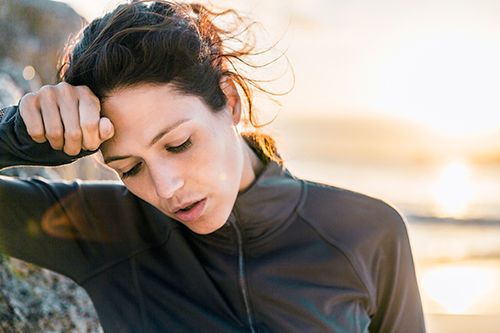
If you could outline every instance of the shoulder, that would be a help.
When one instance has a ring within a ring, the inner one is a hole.
[[[302,217],[315,227],[328,234],[344,237],[346,241],[360,237],[364,238],[383,237],[392,234],[396,235],[402,233],[406,233],[406,224],[404,219],[398,210],[392,205],[383,200],[361,193],[329,185],[317,183],[309,181],[305,181],[305,198],[299,210]]]
[[[405,220],[395,207],[385,201],[357,192],[333,186],[305,181],[305,196],[298,210],[300,217],[314,229],[322,239],[339,249],[347,257],[372,296],[373,301],[375,298],[376,282],[379,271],[391,266],[396,262],[401,255],[401,251],[409,249],[409,242]]]
[[[383,257],[388,260],[397,254],[401,246],[406,247],[409,243],[406,222],[402,216],[394,206],[380,199],[342,188],[305,181],[305,197],[298,211],[303,220],[316,230],[319,236],[334,246],[342,250],[362,275],[368,274],[372,271],[371,266],[376,265],[378,258]]]

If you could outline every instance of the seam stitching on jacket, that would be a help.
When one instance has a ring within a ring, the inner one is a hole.
[[[352,255],[350,251],[346,250],[343,245],[339,245],[340,242],[336,242],[322,235],[318,229],[305,217],[299,213],[299,215],[304,221],[314,229],[317,234],[329,244],[334,247],[338,248],[341,252],[346,258],[355,272],[357,277],[363,286],[370,298],[370,304],[371,302],[373,307],[375,304],[375,297],[367,286],[366,282],[364,280],[361,276],[360,272],[361,268],[358,268],[356,264],[354,264],[355,260],[353,259],[354,255]]]
[[[355,272],[357,277],[365,289],[370,298],[370,302],[374,311],[376,308],[376,298],[370,290],[362,277],[361,270],[356,263],[355,257],[350,251],[346,249],[342,242],[338,241],[327,235],[323,235],[318,229],[302,212],[303,206],[307,200],[307,198],[304,198],[304,202],[298,210],[298,215],[323,239],[329,244],[334,247],[340,250],[341,252],[346,258]],[[308,186],[307,182],[304,182],[304,196],[307,197],[307,192]]]

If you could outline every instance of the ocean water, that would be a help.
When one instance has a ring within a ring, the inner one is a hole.
[[[439,223],[415,223],[409,222],[409,232],[420,289],[425,312],[429,314],[452,315],[461,316],[465,315],[486,316],[496,316],[500,320],[500,258],[499,254],[500,226],[444,226]]]
[[[500,221],[500,167],[496,166],[484,167],[475,167],[463,161],[451,161],[438,165],[413,166],[409,165],[392,165],[388,163],[371,164],[363,161],[358,163],[337,160],[305,159],[292,151],[288,153],[294,157],[286,160],[287,167],[296,174],[305,178],[323,182],[363,193],[383,199],[394,205],[406,214],[425,217],[437,217],[470,220]]]

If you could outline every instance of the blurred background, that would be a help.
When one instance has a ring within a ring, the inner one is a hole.
[[[407,221],[429,333],[495,333],[500,325],[500,3],[496,0],[378,0],[313,0],[309,1],[219,0],[210,2],[220,8],[234,7],[262,24],[257,28],[258,46],[263,49],[277,42],[273,52],[285,51],[293,72],[283,57],[277,63],[257,71],[262,78],[277,77],[268,87],[276,91],[286,91],[294,84],[293,91],[277,99],[281,105],[263,99],[258,102],[265,121],[277,118],[264,129],[275,137],[289,169],[297,175],[381,198],[396,206]],[[63,4],[50,1],[0,1],[1,67],[17,75],[18,95],[10,98],[14,104],[24,91],[55,80],[55,63],[25,54],[40,54],[55,51],[55,34],[50,34],[47,40],[28,38],[21,40],[11,31],[28,31],[33,21],[51,22],[52,31],[61,31],[56,43],[67,40],[68,32],[76,32],[83,24],[113,8],[119,1],[100,1],[66,0]],[[57,171],[52,177],[93,177],[94,161],[85,161],[79,165]],[[11,3],[23,3],[49,13],[43,21],[25,8],[14,14]],[[9,55],[9,42],[15,38],[21,55]],[[72,9],[84,19],[68,15],[67,9]],[[39,34],[40,24],[33,34]]]

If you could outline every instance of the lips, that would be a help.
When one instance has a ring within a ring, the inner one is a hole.
[[[194,201],[190,201],[174,207],[171,211],[172,211],[175,213],[176,213],[181,210],[184,211],[189,209],[201,200],[196,200]]]
[[[206,204],[206,198],[195,202],[188,203],[179,207],[175,210],[174,210],[176,218],[182,222],[191,222],[199,218],[203,214]]]
[[[178,209],[177,211],[181,210],[182,211],[187,211],[192,208],[194,207],[194,205],[199,201],[195,202],[194,203],[187,206],[183,208]]]

